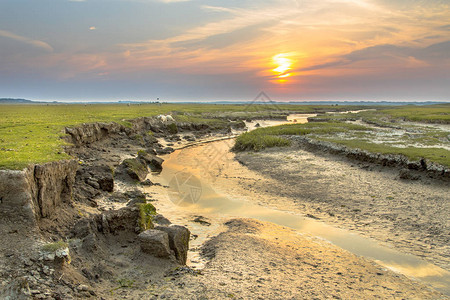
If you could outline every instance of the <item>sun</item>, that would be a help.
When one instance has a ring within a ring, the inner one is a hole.
[[[275,74],[276,78],[280,79],[279,82],[285,82],[287,77],[291,77],[291,73],[290,70],[292,70],[293,61],[290,57],[289,59],[289,54],[285,53],[281,53],[273,56],[272,59],[273,64],[277,66],[276,68],[272,69],[272,70]]]

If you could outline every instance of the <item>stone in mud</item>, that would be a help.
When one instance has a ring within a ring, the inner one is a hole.
[[[134,190],[132,191],[128,191],[123,194],[126,198],[128,202],[127,205],[128,206],[136,206],[136,204],[146,203],[147,199],[146,195],[140,191],[138,190]]]
[[[160,155],[169,154],[175,151],[174,150],[172,147],[164,147],[166,148],[158,149],[156,150],[159,156]]]
[[[193,220],[193,222],[199,223],[199,224],[207,226],[210,226],[211,224],[205,217],[201,216],[196,216]]]
[[[154,185],[154,183],[148,179],[144,180],[146,181],[141,182],[141,185],[146,186],[150,186]]]
[[[164,160],[163,159],[156,156],[157,155],[150,154],[145,151],[139,151],[138,156],[139,159],[147,164],[153,172],[161,172],[162,170],[162,164]]]
[[[138,240],[139,240],[142,252],[150,254],[157,257],[166,258],[170,258],[171,252],[169,245],[169,237],[168,233],[160,230],[149,229],[143,232],[138,235]]]
[[[194,136],[190,135],[186,135],[185,137],[184,135],[184,139],[187,141],[195,142],[194,141],[196,140]]]
[[[186,263],[189,246],[190,231],[185,227],[177,225],[171,225],[169,226],[159,226],[155,227],[156,230],[165,231],[168,235],[169,239],[170,247],[174,252],[177,260],[180,264],[185,265]]]

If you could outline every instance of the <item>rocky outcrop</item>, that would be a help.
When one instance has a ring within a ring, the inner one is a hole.
[[[185,227],[177,225],[172,225],[168,226],[158,226],[154,229],[165,232],[168,234],[170,248],[174,251],[176,259],[180,264],[185,265],[186,263],[189,246],[190,231]]]
[[[47,163],[42,165],[32,165],[22,171],[0,170],[0,214],[5,218],[10,217],[17,218],[21,216],[26,221],[34,222],[39,219],[48,217],[54,214],[59,206],[71,203],[73,185],[75,180],[75,175],[78,165],[76,161],[71,160]]]
[[[139,230],[138,222],[139,218],[139,209],[136,207],[125,207],[120,209],[108,211],[99,215],[96,215],[94,219],[97,225],[98,230],[103,233],[110,233],[115,234],[120,231],[135,232]]]
[[[162,164],[164,160],[162,158],[155,156],[157,155],[150,154],[144,151],[139,151],[138,156],[138,158],[146,163],[149,168],[150,166],[151,171],[156,172],[161,172],[162,170]]]
[[[101,140],[109,135],[127,131],[126,127],[120,124],[114,122],[106,123],[102,123],[99,122],[95,123],[88,123],[80,125],[76,127],[69,127],[65,128],[65,133],[68,134],[68,141],[72,143],[77,146],[88,144]]]
[[[86,184],[95,189],[108,192],[112,192],[114,188],[114,183],[113,172],[112,168],[106,165],[89,165],[87,166],[83,166],[79,168],[76,174],[76,180],[77,184],[82,184],[82,183]]]
[[[159,230],[149,229],[139,234],[138,238],[140,243],[140,245],[142,252],[158,257],[165,258],[169,258],[171,255],[171,251],[169,245],[169,237],[168,233]]]
[[[139,221],[141,217],[138,206],[134,205],[115,210],[108,211],[91,217],[80,220],[72,229],[72,237],[81,240],[82,248],[88,252],[92,252],[102,247],[102,237],[110,235],[117,236],[122,232],[126,232],[128,241],[136,240],[140,245],[142,252],[161,258],[172,258],[177,262],[182,265],[186,264],[187,254],[189,247],[190,231],[186,228],[182,226],[169,224],[171,222],[161,215],[154,216],[154,221],[160,226],[140,232]]]
[[[125,159],[117,168],[115,172],[117,178],[127,181],[129,179],[139,181],[144,181],[149,171],[145,162],[138,158],[131,158],[129,159]]]

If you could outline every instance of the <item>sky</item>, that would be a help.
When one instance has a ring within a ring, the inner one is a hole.
[[[80,101],[115,101],[119,100],[180,101],[251,100],[263,90],[273,100],[283,101],[320,100],[450,101],[450,1],[383,0],[196,0],[0,0],[0,97],[24,98],[35,100]]]

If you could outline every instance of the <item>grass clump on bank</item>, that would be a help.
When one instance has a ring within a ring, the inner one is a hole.
[[[42,246],[42,250],[50,253],[58,251],[56,250],[64,249],[69,247],[68,243],[64,242],[63,240],[59,240],[59,241],[51,243],[46,244]]]
[[[262,150],[266,148],[287,146],[291,145],[291,141],[284,138],[272,135],[258,134],[253,134],[253,132],[249,132],[241,135],[236,139],[236,142],[233,148],[234,151],[245,151],[247,150],[258,151]]]

